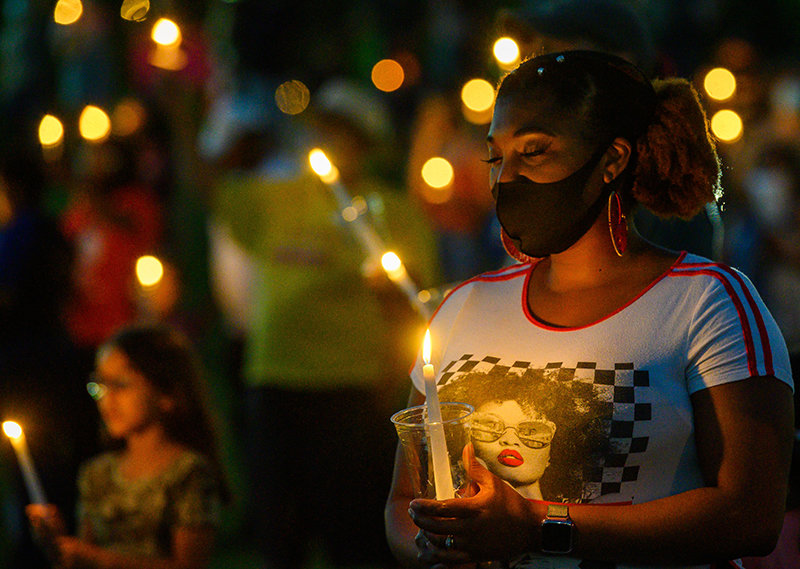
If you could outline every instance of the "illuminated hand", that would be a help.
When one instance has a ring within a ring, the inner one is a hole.
[[[465,447],[463,457],[474,494],[468,497],[442,501],[426,499],[416,499],[411,502],[410,511],[413,521],[422,530],[416,540],[422,562],[452,564],[465,562],[469,560],[492,560],[507,559],[535,548],[533,536],[544,514],[544,504],[527,500],[501,479],[491,473],[477,461],[471,443]],[[449,547],[445,536],[452,536]]]
[[[52,504],[31,504],[26,507],[26,514],[33,530],[33,535],[38,544],[40,545],[49,559],[54,562],[59,558],[56,541],[60,537],[66,534],[66,527],[60,512],[56,506]]]
[[[89,566],[94,567],[99,565],[96,563],[98,556],[98,548],[90,544],[75,537],[67,536],[63,536],[57,539],[57,547],[59,554],[59,569],[76,569]]]

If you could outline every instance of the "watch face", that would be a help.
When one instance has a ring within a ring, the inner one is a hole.
[[[573,524],[568,521],[544,520],[541,527],[541,535],[542,551],[546,553],[569,553],[572,549],[572,534]]]

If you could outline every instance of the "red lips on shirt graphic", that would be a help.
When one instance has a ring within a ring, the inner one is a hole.
[[[505,449],[500,452],[497,458],[498,462],[506,466],[512,467],[516,467],[522,465],[524,461],[520,453],[515,450],[509,449]]]

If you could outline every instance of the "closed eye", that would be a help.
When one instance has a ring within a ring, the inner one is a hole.
[[[489,164],[493,164],[498,162],[502,160],[502,157],[497,156],[499,157],[491,157],[487,159],[482,159],[481,161]]]
[[[544,152],[545,151],[543,149],[535,150],[528,152],[526,152],[519,154],[523,157],[533,157],[538,156],[544,153]]]

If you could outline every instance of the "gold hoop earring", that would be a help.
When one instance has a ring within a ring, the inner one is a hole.
[[[612,191],[609,196],[608,209],[608,222],[611,239],[612,244],[616,253],[620,257],[624,255],[628,245],[628,230],[626,218],[622,210],[621,199],[616,191]]]

